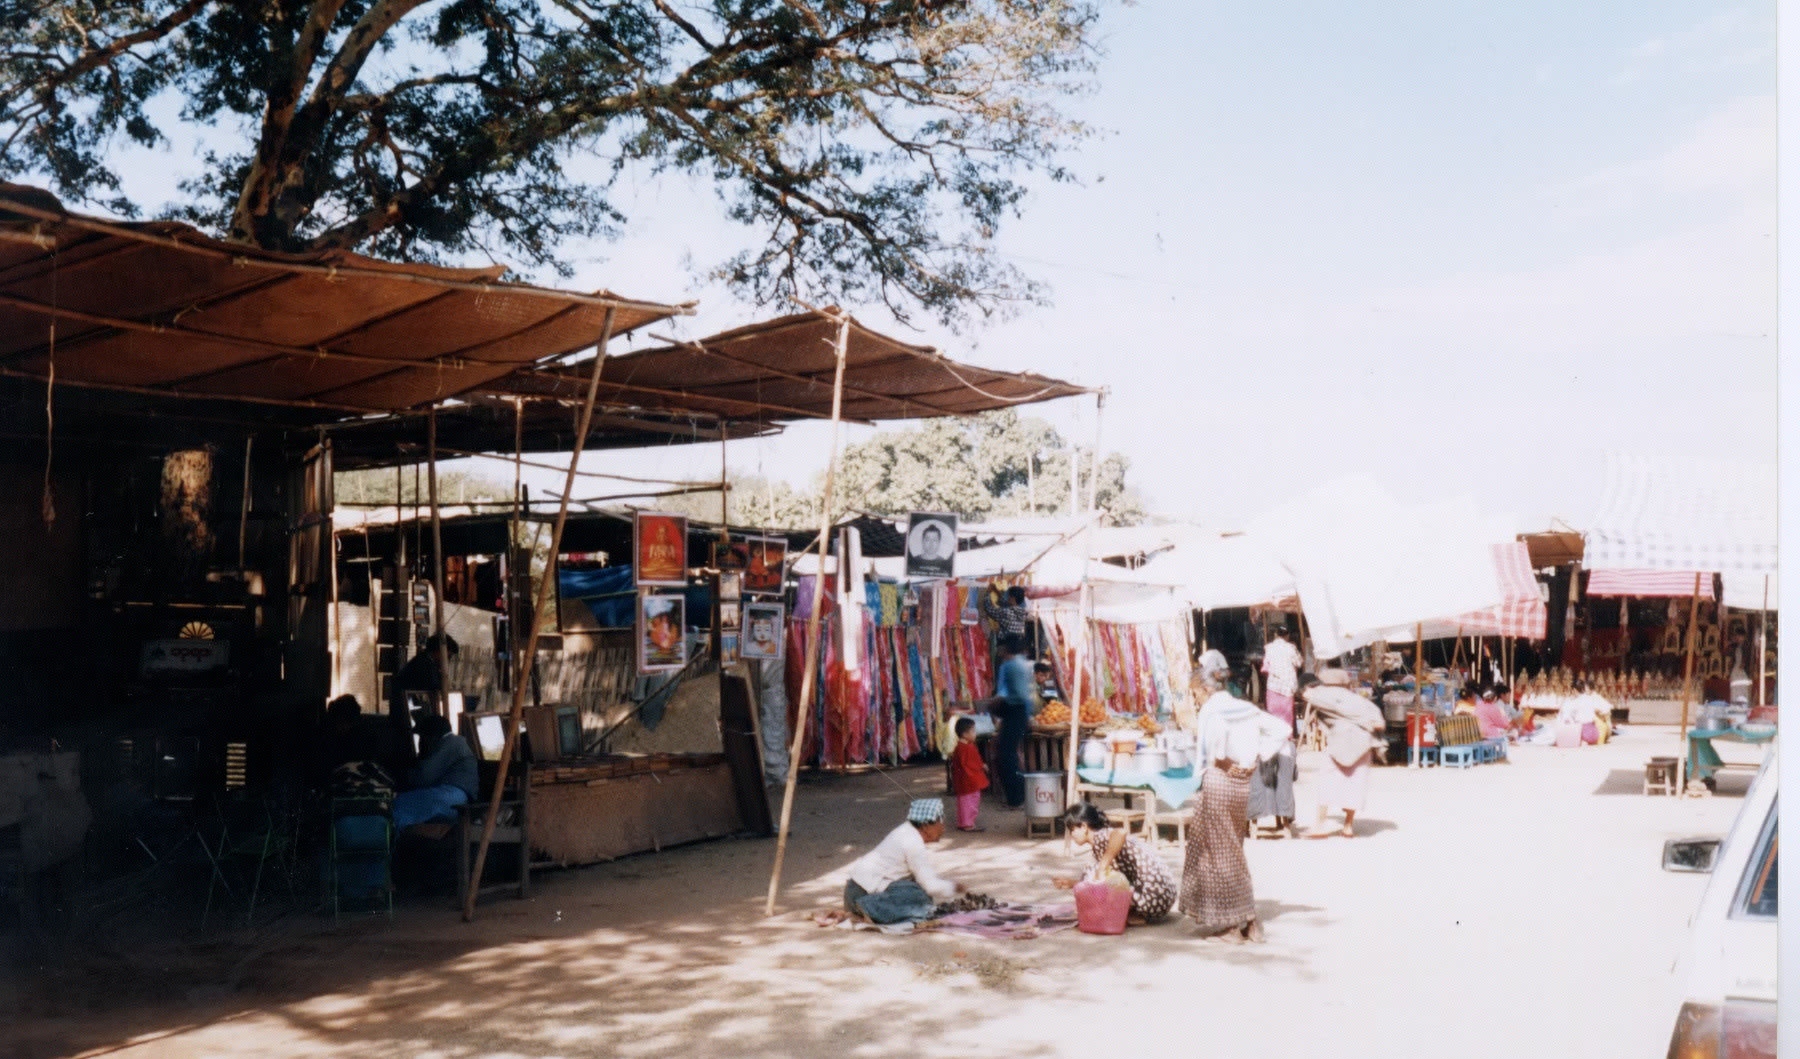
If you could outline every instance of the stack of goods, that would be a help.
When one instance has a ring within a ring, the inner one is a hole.
[[[1052,700],[1043,707],[1036,716],[1035,723],[1040,726],[1066,728],[1071,720],[1070,706],[1058,700]],[[1082,705],[1080,719],[1081,727],[1092,727],[1106,722],[1107,715],[1104,707],[1098,698],[1089,698]]]
[[[932,919],[959,913],[995,908],[999,906],[999,902],[988,895],[974,892],[967,892],[950,901],[938,904],[933,910]]]

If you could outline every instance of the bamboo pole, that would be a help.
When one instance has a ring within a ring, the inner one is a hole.
[[[1762,608],[1759,614],[1757,681],[1755,703],[1758,708],[1765,706],[1766,663],[1767,651],[1767,628],[1769,581],[1769,575],[1765,574],[1763,600]]]
[[[1077,593],[1076,651],[1073,678],[1073,694],[1070,705],[1071,709],[1069,743],[1065,759],[1066,769],[1066,788],[1065,807],[1075,803],[1078,776],[1076,770],[1079,763],[1079,739],[1086,639],[1085,616],[1087,608],[1089,585],[1085,573]]]
[[[1423,713],[1423,644],[1422,622],[1415,625],[1415,698],[1410,713]],[[1408,723],[1409,732],[1410,762],[1411,767],[1423,767],[1422,758],[1422,735],[1423,725]]]
[[[1696,570],[1686,637],[1683,690],[1681,717],[1682,753],[1679,765],[1678,790],[1685,792],[1687,785],[1688,760],[1691,751],[1689,733],[1689,712],[1692,688],[1698,605],[1702,573]]]
[[[833,493],[839,455],[838,448],[849,326],[849,316],[840,315],[836,351],[836,366],[833,391],[832,436],[829,462],[822,496],[821,527],[817,540],[817,561],[808,626],[806,656],[777,837],[777,846],[764,911],[765,916],[773,916],[784,861],[800,759],[817,671],[820,642],[819,630],[824,582],[824,559],[832,525]]]
[[[438,676],[435,708],[440,716],[448,716],[447,704],[449,677],[447,636],[444,611],[445,581],[445,558],[443,552],[441,509],[439,500],[437,455],[437,407],[434,403],[427,418],[428,478],[430,512],[433,546],[434,631],[437,638],[435,651]]]
[[[524,649],[515,661],[515,678],[502,752],[467,890],[463,911],[464,922],[472,921],[480,888],[479,884],[496,825],[505,783],[517,743],[524,705],[524,693],[546,614],[549,610],[557,569],[557,556],[561,545],[578,463],[586,443],[609,346],[613,333],[617,310],[610,307],[606,311],[588,388],[570,458],[567,478],[552,531],[545,571],[536,593],[530,632]]]

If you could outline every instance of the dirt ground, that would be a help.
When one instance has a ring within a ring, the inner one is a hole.
[[[1664,1051],[1674,1004],[1670,970],[1705,877],[1660,871],[1660,846],[1667,837],[1724,832],[1741,802],[1749,770],[1722,772],[1719,796],[1700,799],[1643,797],[1642,765],[1650,755],[1676,753],[1675,730],[1634,727],[1606,748],[1516,748],[1512,762],[1465,770],[1377,768],[1358,839],[1253,841],[1247,848],[1268,943],[1241,947],[1200,940],[1178,919],[1108,938],[1069,932],[1013,943],[933,934],[898,937],[815,927],[809,913],[838,901],[846,866],[903,816],[907,798],[941,791],[941,767],[803,779],[778,915],[761,916],[774,842],[723,840],[539,877],[531,900],[492,899],[469,925],[442,898],[404,903],[393,922],[290,917],[257,932],[90,956],[0,979],[1,1054],[11,1057],[367,1056],[426,1059],[581,1057],[846,1056],[1398,1055],[1643,1057]],[[1024,839],[1021,817],[986,805],[987,834],[950,836],[935,851],[943,872],[1004,900],[1056,900],[1049,878],[1074,866],[1062,840]],[[1302,761],[1301,819],[1310,819],[1312,757]],[[1181,851],[1171,841],[1160,848],[1178,866]]]

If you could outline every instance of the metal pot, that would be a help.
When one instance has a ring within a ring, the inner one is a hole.
[[[1132,757],[1133,767],[1139,771],[1160,774],[1168,769],[1168,751],[1158,748],[1139,749]]]
[[[1167,759],[1167,769],[1172,770],[1186,769],[1192,766],[1191,753],[1187,748],[1173,745],[1166,749]]]

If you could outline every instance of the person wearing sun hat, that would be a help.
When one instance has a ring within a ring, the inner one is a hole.
[[[929,918],[937,903],[953,898],[964,887],[940,876],[934,868],[926,845],[937,842],[944,832],[944,808],[940,798],[914,799],[909,806],[906,821],[897,826],[872,850],[851,865],[844,892],[845,911],[879,924],[914,922]]]

